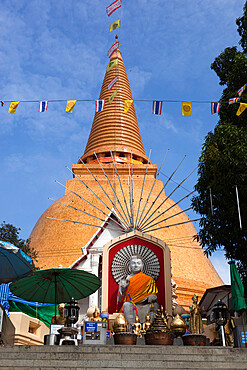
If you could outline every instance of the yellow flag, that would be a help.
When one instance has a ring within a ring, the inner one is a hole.
[[[117,94],[117,90],[116,89],[109,99],[109,103],[111,104]]]
[[[107,66],[107,73],[109,71],[118,64],[118,59],[114,59],[114,60],[109,62]]]
[[[124,103],[124,112],[127,113],[130,107],[133,102],[133,100],[125,100]]]
[[[7,112],[15,114],[17,108],[20,102],[21,101],[14,101],[16,102],[11,102],[9,109],[9,111]]]
[[[245,103],[240,103],[240,105],[237,112],[236,113],[237,117],[238,116],[247,108],[247,104]]]
[[[182,115],[185,116],[191,116],[191,101],[183,101],[182,104]]]
[[[116,29],[120,27],[120,19],[114,22],[110,25],[110,29],[109,32],[111,32],[111,31]]]
[[[67,103],[66,108],[66,112],[68,113],[72,113],[73,111],[74,106],[75,106],[77,100],[68,100]]]

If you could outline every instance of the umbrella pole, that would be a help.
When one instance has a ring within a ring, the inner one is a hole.
[[[56,317],[56,311],[57,297],[57,287],[56,274],[55,275],[55,324],[57,324]]]

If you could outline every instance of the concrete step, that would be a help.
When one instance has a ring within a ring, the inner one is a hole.
[[[161,346],[105,346],[83,345],[78,347],[72,346],[10,346],[0,347],[0,369],[17,370],[32,368],[33,369],[121,369],[185,369],[247,369],[247,349],[215,347],[189,347]]]

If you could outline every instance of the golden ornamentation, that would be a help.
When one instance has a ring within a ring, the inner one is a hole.
[[[128,325],[124,316],[121,312],[116,318],[113,325],[113,329],[114,333],[125,332],[129,331],[128,330]]]
[[[100,311],[98,307],[95,307],[95,311],[93,312],[93,316],[91,317],[91,321],[96,321],[94,322],[101,321],[102,321],[102,318],[100,316]]]
[[[185,334],[186,330],[186,324],[182,318],[181,318],[179,314],[177,314],[174,318],[172,322],[170,327],[172,331],[175,335],[178,339],[179,338],[184,334]]]

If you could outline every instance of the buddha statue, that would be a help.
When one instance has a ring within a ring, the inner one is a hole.
[[[150,276],[147,275],[142,272],[144,264],[141,256],[135,253],[130,259],[129,265],[130,275],[125,279],[120,280],[119,289],[118,301],[120,297],[123,302],[123,311],[126,318],[131,328],[136,319],[136,315],[138,315],[142,324],[145,320],[145,314],[152,304],[154,307],[154,311],[157,311],[158,307],[157,298],[158,290],[155,283],[154,279]]]
[[[66,317],[65,319],[63,312],[64,312],[65,305],[64,303],[60,303],[58,306],[58,308],[59,314],[55,316],[54,314],[52,317],[51,324],[64,325],[65,325],[66,321]]]
[[[137,314],[136,317],[135,321],[132,325],[132,329],[134,334],[135,334],[139,337],[141,337],[141,331],[142,327],[138,316]]]
[[[147,313],[145,317],[145,321],[146,320],[143,324],[143,329],[144,333],[150,328],[152,324],[151,324],[150,320],[151,318],[149,313],[147,310]]]
[[[203,330],[202,317],[201,315],[202,311],[199,306],[197,302],[198,302],[198,295],[197,297],[195,293],[194,296],[192,298],[192,302],[193,302],[190,306],[190,316],[189,331],[193,334],[202,334]]]

